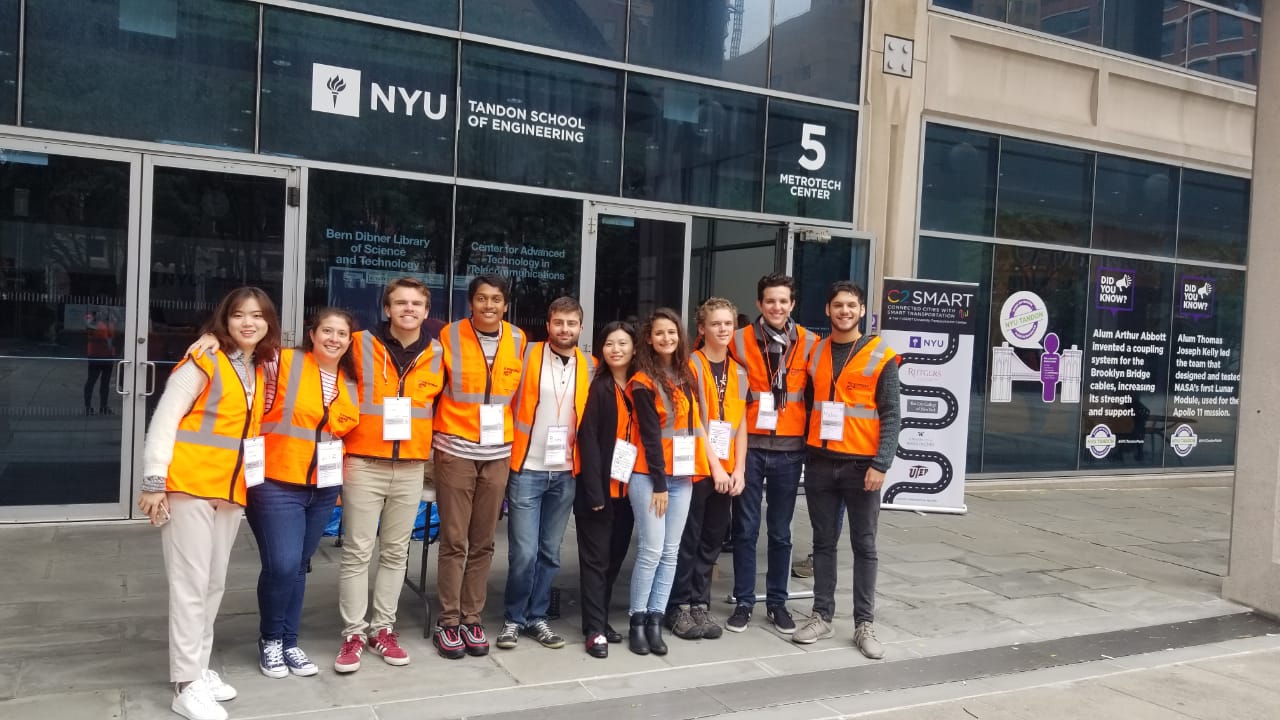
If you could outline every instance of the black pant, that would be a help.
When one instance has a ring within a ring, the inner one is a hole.
[[[604,632],[608,622],[613,589],[630,546],[635,518],[628,498],[611,498],[602,510],[594,511],[586,507],[581,494],[575,500],[574,508],[580,568],[580,597],[583,633],[587,636]]]
[[[88,359],[87,378],[83,390],[85,409],[91,408],[91,400],[94,383],[98,382],[99,409],[106,408],[107,404],[109,388],[112,378],[115,360],[109,359]]]
[[[854,558],[853,595],[855,623],[872,622],[874,618],[874,599],[878,564],[876,538],[881,495],[880,491],[864,491],[865,474],[870,466],[870,460],[836,460],[811,454],[806,465],[805,494],[813,532],[814,599],[813,612],[830,621],[835,607],[834,593],[837,581],[837,545],[841,533],[840,522],[842,501],[847,510]]]
[[[731,518],[732,499],[729,495],[715,492],[713,480],[707,478],[693,484],[690,507],[679,549],[677,567],[668,608],[672,609],[682,604],[699,604],[710,605],[712,572],[722,548],[726,530]]]

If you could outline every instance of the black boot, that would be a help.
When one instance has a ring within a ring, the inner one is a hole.
[[[632,652],[641,655],[646,655],[650,653],[650,645],[646,635],[646,620],[648,616],[644,613],[635,613],[630,616],[629,643],[629,647]],[[662,651],[665,652],[665,645]]]
[[[645,633],[649,650],[656,655],[663,655],[667,654],[668,648],[662,636],[664,614],[660,612],[652,612],[647,614],[647,618],[645,622]]]

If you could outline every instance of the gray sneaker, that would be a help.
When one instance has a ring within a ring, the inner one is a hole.
[[[691,613],[691,608],[689,604],[682,604],[677,606],[676,611],[670,620],[670,629],[675,636],[682,639],[691,640],[701,639],[704,630],[694,619]]]
[[[792,642],[799,644],[811,644],[823,639],[830,638],[835,634],[830,622],[816,614],[803,621],[792,635]]]
[[[853,640],[854,644],[868,659],[881,659],[884,655],[884,647],[876,637],[872,622],[863,622],[857,624]]]
[[[521,629],[518,624],[510,621],[505,621],[503,626],[497,637],[496,642],[497,647],[503,649],[511,649],[517,646]]]
[[[722,636],[723,632],[723,628],[711,613],[706,605],[700,604],[692,605],[690,610],[693,620],[701,629],[703,639],[716,639]]]

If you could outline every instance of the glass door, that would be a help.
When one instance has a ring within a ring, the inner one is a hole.
[[[871,238],[855,236],[846,231],[792,225],[789,229],[788,240],[789,273],[795,278],[797,290],[795,318],[798,323],[824,337],[831,332],[825,312],[827,290],[836,280],[852,280],[866,291],[868,308],[876,308],[875,291],[871,286],[874,258]],[[863,331],[876,330],[870,310],[863,324]]]
[[[134,415],[129,399],[138,358],[133,343],[137,278],[137,213],[140,156],[0,138],[0,521],[103,519],[126,517]]]
[[[296,342],[295,328],[299,328],[297,246],[298,211],[288,189],[298,187],[297,169],[168,158],[147,157],[143,169],[140,262],[143,272],[138,294],[139,328],[135,339],[141,361],[135,369],[137,416],[148,422],[170,373],[226,292],[244,285],[258,286],[272,298],[281,317],[282,345],[289,346]],[[134,426],[135,462],[141,467],[145,421]]]
[[[691,216],[589,203],[584,217],[584,236],[581,260],[582,296],[584,308],[584,331],[580,344],[585,352],[590,352],[596,331],[612,320],[628,320],[638,323],[657,307],[669,307],[688,317],[687,293],[691,244]]]

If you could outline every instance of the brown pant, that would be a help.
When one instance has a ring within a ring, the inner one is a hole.
[[[439,539],[437,586],[441,607],[439,622],[442,626],[455,626],[461,623],[479,623],[486,599],[488,576],[494,551],[494,539],[509,474],[509,459],[478,461],[461,458],[437,449],[434,455],[435,483],[441,523]]]

